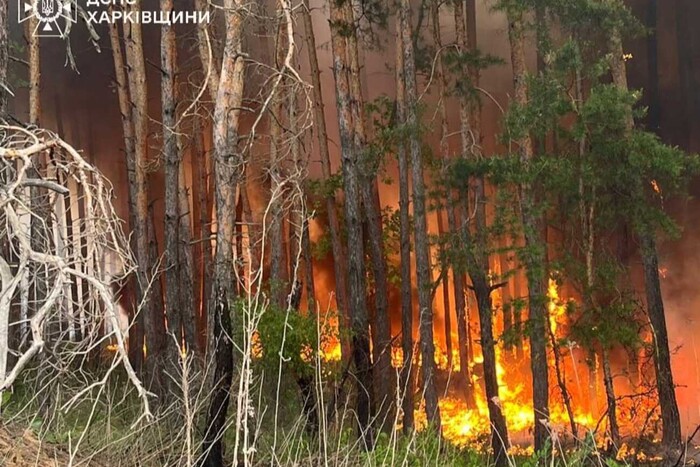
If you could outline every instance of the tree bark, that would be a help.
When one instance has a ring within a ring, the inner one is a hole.
[[[480,268],[472,257],[474,271],[470,274],[473,284],[479,313],[480,327],[480,340],[482,349],[483,361],[484,383],[491,426],[491,444],[494,454],[494,465],[501,467],[508,465],[507,452],[510,446],[505,418],[500,403],[498,381],[496,369],[496,362],[495,343],[493,335],[493,314],[491,294],[492,290]]]
[[[8,79],[9,47],[9,27],[8,6],[9,2],[0,2],[0,118],[5,118],[8,111],[8,92],[11,88]]]
[[[616,411],[616,399],[614,390],[613,377],[610,365],[609,351],[603,347],[602,353],[604,380],[607,404],[608,406],[607,410],[609,425],[610,438],[613,444],[612,448],[615,454],[620,447],[620,437],[619,428]]]
[[[392,430],[393,388],[391,362],[391,337],[388,310],[388,289],[387,268],[383,242],[383,230],[380,200],[374,163],[366,150],[368,143],[367,132],[364,119],[364,101],[361,83],[357,32],[354,28],[347,36],[350,64],[349,76],[351,96],[351,108],[354,125],[354,142],[359,163],[360,181],[364,214],[367,222],[369,250],[374,282],[373,362],[375,397],[375,407],[378,412],[378,420],[383,431]],[[356,23],[350,2],[345,2],[345,9],[349,25]]]
[[[358,149],[355,145],[355,130],[351,108],[353,96],[350,89],[349,75],[350,69],[348,43],[345,30],[352,22],[346,11],[350,3],[333,0],[330,5],[331,15],[331,38],[341,147],[341,154],[345,195],[345,214],[348,248],[348,287],[349,307],[352,317],[352,351],[356,374],[357,418],[359,433],[367,450],[374,447],[374,437],[371,422],[373,415],[372,399],[373,392],[372,369],[369,340],[369,325],[366,300],[366,277],[364,259],[364,247],[362,227],[361,188],[362,179]]]
[[[241,44],[243,12],[240,0],[225,0],[224,5],[226,34],[223,58],[217,92],[213,123],[216,218],[216,245],[214,262],[212,295],[209,306],[210,335],[207,355],[214,361],[214,377],[207,419],[207,427],[202,444],[205,467],[221,466],[223,462],[223,437],[230,397],[229,389],[233,378],[233,343],[229,337],[232,333],[231,310],[236,297],[235,279],[233,271],[233,240],[236,217],[236,192],[244,162],[237,148],[239,116],[243,97],[245,64]]]
[[[268,230],[270,249],[270,292],[272,299],[278,310],[286,310],[286,295],[289,284],[285,227],[285,216],[283,202],[285,195],[285,177],[283,164],[285,151],[284,135],[282,124],[285,120],[285,113],[287,97],[285,69],[278,69],[277,73],[282,73],[278,86],[272,99],[273,104],[269,113],[270,135],[270,155],[268,173],[270,180],[270,199],[269,204],[270,222]],[[287,41],[286,26],[283,14],[278,9],[278,15],[282,18],[277,26],[276,47],[272,52],[278,68],[283,66],[284,57],[288,48]]]
[[[439,12],[439,4],[436,0],[430,5],[432,21],[432,33],[434,45],[436,49],[435,68],[435,78],[438,85],[438,107],[440,118],[440,131],[439,152],[441,168],[443,173],[448,163],[449,151],[448,136],[449,130],[446,107],[447,93],[447,85],[442,57],[442,45]],[[451,370],[453,366],[452,351],[452,331],[449,282],[449,274],[445,273],[442,282],[444,329],[447,359],[447,366]],[[438,233],[441,238],[450,233],[449,226],[445,227],[442,209],[438,209],[436,213],[437,217]],[[449,202],[450,190],[447,194],[448,202],[446,210],[450,209]],[[448,268],[450,263],[446,262],[444,267]],[[445,252],[441,251],[441,257]]]
[[[138,287],[137,288],[137,303],[141,304],[138,317],[138,322],[144,330],[148,358],[145,365],[151,381],[159,381],[160,366],[158,364],[164,344],[164,336],[157,331],[160,327],[156,321],[162,319],[162,310],[154,310],[148,288],[151,276],[146,222],[148,217],[148,177],[146,171],[148,160],[148,138],[147,85],[141,24],[125,24],[126,54],[126,62],[129,69],[128,77],[132,123],[134,130],[134,164],[135,174],[134,203],[136,210],[134,232],[136,250]],[[129,6],[131,12],[138,14],[141,8],[139,2]]]
[[[409,187],[410,171],[405,142],[402,138],[398,143],[397,152],[399,171],[400,251],[402,346],[403,357],[400,377],[400,395],[402,399],[403,425],[403,430],[406,435],[410,435],[414,428],[414,382],[413,355],[413,310],[412,297],[410,201]],[[406,113],[405,74],[402,31],[402,21],[396,20],[396,94],[397,122],[401,125],[405,125]]]
[[[533,383],[533,397],[535,450],[539,451],[543,449],[549,436],[547,425],[549,418],[549,395],[548,372],[546,353],[546,276],[543,253],[543,246],[540,237],[540,222],[536,214],[535,194],[530,184],[521,184],[520,189],[520,206],[525,243],[525,248],[523,261],[527,269],[528,287],[530,346],[530,360]],[[514,85],[514,104],[523,107],[528,104],[527,70],[525,56],[525,37],[523,13],[508,10],[509,35]],[[533,157],[533,146],[531,136],[526,132],[517,142],[521,162],[528,165]]]
[[[39,24],[38,18],[33,14],[27,24],[28,52],[29,56],[28,60],[29,64],[29,123],[36,126],[40,126],[41,104],[40,94],[41,78],[40,53],[40,46],[39,37],[34,34]]]
[[[329,183],[332,177],[332,171],[326,124],[324,112],[324,104],[314,31],[308,1],[306,0],[301,10],[304,23],[306,45],[311,72],[314,103],[314,125],[318,142],[323,180]],[[326,190],[325,201],[332,248],[335,286],[335,295],[339,318],[343,320],[345,327],[350,329],[351,317],[347,305],[347,283],[346,256],[343,245],[336,198],[335,193]],[[350,343],[341,332],[342,355],[344,360],[350,358]]]
[[[183,322],[183,304],[180,300],[180,289],[182,285],[180,275],[179,241],[178,237],[179,223],[179,170],[181,162],[181,154],[177,139],[177,104],[175,76],[177,72],[176,41],[174,28],[169,24],[164,24],[161,28],[161,95],[163,138],[163,154],[165,178],[165,192],[164,196],[165,214],[165,305],[168,322],[168,336],[165,343],[171,365],[177,367],[183,342],[182,328]],[[173,12],[173,0],[160,0],[160,9],[164,12]]]
[[[197,303],[199,312],[197,318],[197,322],[199,326],[198,341],[201,350],[205,349],[206,336],[207,332],[205,310],[210,291],[212,251],[211,238],[211,213],[210,206],[211,202],[209,198],[210,186],[208,155],[204,147],[202,122],[198,117],[194,123],[193,147],[192,154],[193,180],[197,197],[196,201],[199,215],[198,224],[198,236],[196,252],[198,273],[197,288]]]
[[[414,211],[414,234],[419,310],[419,327],[422,364],[421,363],[423,391],[428,422],[435,431],[440,432],[441,424],[437,391],[435,385],[435,352],[433,330],[433,309],[431,301],[431,276],[427,227],[424,174],[417,114],[417,91],[415,63],[412,38],[411,9],[409,0],[401,0],[400,11],[401,33],[404,59],[406,104],[406,123],[410,131],[410,148]]]
[[[197,317],[196,308],[194,266],[192,242],[192,220],[188,191],[186,184],[184,166],[181,161],[179,168],[179,179],[178,200],[179,204],[178,241],[178,246],[180,289],[179,301],[181,308],[182,325],[184,345],[189,352],[198,350],[197,339]]]
[[[648,314],[653,331],[654,350],[653,354],[656,371],[656,383],[661,411],[662,425],[662,443],[667,446],[678,449],[682,444],[680,419],[671,364],[668,335],[665,318],[665,312],[660,283],[658,257],[655,238],[653,232],[639,232],[644,273]]]
[[[471,343],[465,296],[465,278],[463,269],[452,267],[457,324],[460,365],[460,372],[465,381],[465,399],[468,407],[472,409],[476,407],[472,377],[470,369],[471,359],[469,353]],[[467,33],[465,29],[464,11],[462,1],[457,1],[454,5],[454,17],[457,45],[460,52],[465,53],[467,49]],[[470,146],[468,135],[470,134],[469,125],[468,102],[464,96],[460,96],[460,105],[459,109],[460,121],[461,148],[463,152]],[[459,232],[458,220],[463,201],[458,194],[451,197],[447,212],[449,229],[453,232]],[[436,26],[437,28],[440,12],[436,12]],[[443,139],[447,133],[447,129],[443,128]],[[440,38],[436,36],[437,44],[441,44]],[[466,223],[468,219],[464,218],[461,223]],[[446,79],[443,71],[443,81]],[[460,246],[452,244],[455,248]],[[439,64],[443,68],[441,60]]]
[[[681,426],[671,365],[668,335],[665,318],[665,312],[660,283],[658,257],[655,234],[651,226],[645,225],[637,229],[639,240],[645,279],[645,287],[647,303],[647,311],[654,335],[654,350],[653,354],[656,371],[656,383],[661,411],[662,425],[662,443],[668,447],[677,448],[681,447]],[[622,39],[619,31],[613,30],[609,38],[610,65],[613,82],[617,88],[623,91],[628,91],[628,86],[623,51]],[[625,115],[626,132],[629,136],[635,127],[631,108]],[[636,189],[641,199],[644,190],[641,186]]]
[[[133,231],[138,221],[135,202],[137,198],[136,189],[136,166],[134,132],[132,117],[131,104],[119,29],[117,24],[109,23],[109,33],[115,72],[115,79],[122,125],[128,184],[128,196],[129,226]],[[133,345],[139,342],[143,342],[144,337],[143,320],[137,317],[129,330],[129,359],[136,371],[141,371],[143,363],[143,356],[142,345]],[[138,287],[137,281],[132,278],[130,280],[131,286],[135,291]],[[114,11],[113,7],[110,7],[110,13]],[[137,249],[132,245],[133,250]]]

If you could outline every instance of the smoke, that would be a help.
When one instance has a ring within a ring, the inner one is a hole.
[[[112,81],[113,65],[105,28],[100,29],[102,53],[96,53],[83,27],[75,27],[70,40],[80,74],[65,67],[65,43],[58,39],[42,39],[42,125],[59,131],[73,145],[84,149],[88,159],[96,164],[114,186],[118,214],[127,219],[127,178],[117,98]],[[683,229],[680,240],[668,240],[661,245],[662,266],[667,272],[662,282],[673,361],[677,393],[685,430],[700,421],[700,339],[700,291],[696,272],[700,270],[700,215],[699,202],[693,200],[669,207]],[[700,125],[698,107],[690,107],[690,113],[676,112],[690,97],[686,91],[698,92],[686,82],[696,82],[700,69],[681,70],[693,64],[685,64],[679,54],[679,34],[676,22],[681,2],[666,5],[660,10],[658,31],[660,135],[667,141],[697,150],[700,131],[690,131]],[[481,80],[483,111],[483,152],[488,155],[507,150],[498,144],[502,108],[507,108],[512,86],[506,21],[502,14],[492,11],[492,1],[478,0],[477,5],[477,44],[483,52],[503,59],[504,63],[483,71]],[[331,71],[330,31],[326,1],[312,0],[311,4],[321,77],[333,170],[340,171],[340,154],[333,75]],[[394,29],[391,22],[386,31],[377,31],[378,47],[362,51],[362,77],[368,103],[384,95],[394,97]],[[635,58],[629,64],[631,85],[640,88],[649,88],[648,45],[644,38],[628,44]],[[331,302],[334,281],[331,258],[314,262],[318,299],[322,307]],[[380,183],[380,195],[382,207],[398,209],[397,169],[394,161],[388,160],[385,174],[393,183]],[[161,171],[152,173],[150,198],[154,201],[159,238],[163,222],[162,194],[164,190]],[[160,113],[159,70],[153,65],[149,67],[149,112],[156,121]],[[459,152],[458,109],[455,100],[447,102],[451,152]],[[147,60],[152,64],[159,63],[159,32],[157,27],[144,28]],[[450,8],[441,8],[443,42],[454,41],[454,21]],[[26,120],[27,89],[17,89],[11,112],[20,120]],[[310,176],[321,177],[318,148],[311,137],[308,144]],[[436,336],[444,336],[443,294],[438,290],[436,297]],[[303,77],[310,81],[305,45],[300,34],[297,38],[298,59]],[[267,41],[247,40],[252,55],[263,56],[269,48]],[[321,218],[311,223],[311,240],[318,240],[326,229]],[[398,333],[398,299],[392,291],[392,333]],[[263,205],[266,196],[262,184],[250,193],[254,206]],[[21,26],[13,24],[11,33],[15,43],[24,44]],[[434,91],[423,96],[427,108],[434,109],[437,97]],[[196,60],[191,49],[183,46],[182,61]],[[24,77],[26,70],[21,64],[13,63],[14,76]],[[433,212],[430,218],[430,232],[437,235],[437,220]],[[682,45],[697,53],[697,41],[688,39]],[[260,166],[251,168],[253,180],[262,179]],[[530,70],[535,68],[534,50],[529,50]],[[10,18],[16,17],[16,3],[11,1]],[[158,155],[157,140],[154,136],[152,156]],[[428,112],[425,119],[434,126],[434,116]],[[155,136],[160,130],[156,123],[150,129]],[[510,283],[514,295],[523,291]],[[249,114],[244,116],[243,125],[250,125]],[[638,10],[643,1],[631,1]],[[205,146],[212,146],[206,135]],[[454,304],[450,304],[454,322]]]

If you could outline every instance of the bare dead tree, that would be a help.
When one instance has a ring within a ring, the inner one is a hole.
[[[119,219],[111,203],[112,191],[109,182],[74,149],[53,133],[0,124],[0,164],[7,169],[8,183],[0,188],[0,217],[4,220],[0,233],[9,243],[16,262],[0,261],[0,275],[2,279],[2,293],[0,301],[0,392],[10,389],[20,376],[34,365],[41,371],[54,374],[52,378],[85,373],[72,371],[80,368],[95,349],[101,349],[111,342],[117,350],[111,363],[97,380],[85,380],[81,390],[70,396],[66,404],[73,404],[93,388],[104,385],[116,369],[121,366],[141,398],[145,417],[150,417],[149,395],[128,359],[126,337],[126,325],[121,321],[117,302],[112,291],[113,285],[135,270],[135,264]],[[30,333],[28,346],[10,349],[7,330],[20,324],[9,322],[10,310],[23,294],[22,288],[30,288],[49,277],[46,297],[36,304],[36,310],[29,322]],[[53,231],[56,246],[45,250],[35,250],[29,234],[30,219],[35,217],[27,187],[39,186],[48,192],[51,222],[61,226]],[[86,214],[78,220],[79,225],[67,234],[66,217],[61,208],[76,186],[81,188],[81,198]],[[51,150],[54,158],[53,170],[58,179],[73,181],[62,185],[46,177],[35,177],[34,156]],[[81,283],[91,304],[83,302],[80,315],[71,312],[76,303],[67,304],[64,294],[66,286],[73,282]],[[7,366],[7,356],[10,351],[18,355],[12,368]],[[30,275],[31,270],[46,270],[45,276]],[[49,338],[48,332],[53,329],[65,330]],[[70,328],[82,328],[85,332],[70,334]],[[84,263],[95,265],[92,269],[83,268]]]

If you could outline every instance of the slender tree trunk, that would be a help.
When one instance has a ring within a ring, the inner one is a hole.
[[[38,127],[40,123],[41,107],[40,91],[41,83],[40,48],[39,37],[34,34],[39,24],[38,18],[34,15],[28,20],[27,32],[29,61],[29,123]]]
[[[425,187],[417,111],[417,89],[411,25],[411,9],[409,0],[401,0],[400,9],[401,32],[404,58],[406,103],[406,122],[411,135],[410,142],[414,212],[414,233],[419,309],[419,326],[421,346],[423,391],[425,400],[427,418],[432,428],[439,432],[441,425],[437,391],[435,385],[435,352],[433,330],[433,309],[431,301],[431,277],[425,199]]]
[[[15,289],[18,284],[14,283],[10,268],[4,258],[11,258],[10,242],[4,236],[0,241],[0,348],[0,380],[4,381],[8,364],[8,356],[10,360],[10,365],[12,365],[9,353],[10,336],[11,304]],[[6,119],[8,109],[8,92],[10,88],[7,78],[9,54],[9,41],[8,2],[1,2],[0,7],[0,120]],[[7,183],[7,174],[4,168],[0,170],[0,186]],[[4,223],[4,218],[0,222]]]
[[[115,79],[123,131],[125,157],[127,170],[128,189],[129,225],[132,232],[136,227],[138,221],[136,205],[136,165],[134,132],[132,116],[131,103],[119,29],[117,24],[109,23],[109,33],[115,72]],[[144,337],[143,318],[137,316],[129,330],[129,359],[136,371],[141,371],[143,363],[143,346],[136,343],[143,343]],[[138,294],[138,285],[137,278],[131,277],[129,286]],[[115,11],[110,6],[110,12]],[[135,246],[131,247],[136,250]]]
[[[508,436],[506,421],[499,402],[499,391],[497,371],[496,345],[493,334],[493,313],[491,293],[494,289],[488,282],[488,255],[485,234],[486,226],[485,219],[479,219],[479,211],[484,208],[477,207],[475,211],[477,215],[477,238],[473,239],[469,227],[466,222],[462,229],[463,247],[467,253],[468,268],[478,309],[480,326],[480,341],[482,349],[484,380],[484,386],[491,425],[491,444],[494,454],[494,461],[496,466],[501,467],[508,465],[507,452],[510,446]],[[476,186],[475,203],[482,203],[483,190]],[[466,207],[468,192],[464,189],[462,205]],[[463,211],[463,218],[468,219],[468,208]]]
[[[351,96],[351,108],[354,125],[354,142],[358,157],[363,207],[368,229],[368,239],[374,284],[374,299],[375,317],[373,325],[374,381],[376,399],[375,404],[381,429],[385,431],[391,431],[393,396],[391,361],[391,339],[388,312],[388,289],[387,268],[383,242],[383,231],[380,202],[375,169],[366,150],[368,141],[364,118],[364,101],[361,83],[357,31],[353,30],[347,37],[350,57],[350,69],[349,76]],[[351,2],[346,2],[345,9],[349,24],[355,24]]]
[[[330,182],[332,173],[328,143],[328,136],[324,112],[324,104],[313,24],[307,0],[305,0],[304,6],[301,10],[304,23],[306,46],[311,70],[314,104],[314,125],[318,141],[323,180]],[[326,190],[325,202],[330,233],[334,272],[336,302],[339,316],[343,321],[346,329],[350,329],[351,317],[347,305],[347,283],[346,256],[343,245],[335,193]],[[350,358],[350,343],[341,332],[342,353],[345,360]]]
[[[168,321],[168,333],[171,335],[166,338],[165,347],[169,349],[168,356],[173,366],[178,366],[180,351],[183,344],[182,330],[183,318],[183,305],[180,301],[180,266],[178,233],[179,227],[179,169],[181,162],[181,154],[177,139],[177,102],[175,76],[177,72],[176,41],[174,28],[169,24],[164,24],[161,29],[161,93],[163,140],[163,155],[165,171],[165,192],[164,196],[165,210],[165,305]],[[173,0],[160,0],[161,12],[173,12]]]
[[[464,272],[458,268],[452,267],[454,283],[460,365],[460,371],[466,383],[465,399],[468,407],[472,409],[476,407],[472,377],[470,369],[471,358],[469,354],[471,343],[465,297],[465,279]],[[456,1],[454,5],[454,16],[457,44],[461,53],[467,53],[467,33],[465,29],[464,10],[462,1]],[[469,140],[470,130],[469,126],[468,101],[465,96],[460,96],[460,128],[462,157],[466,156],[466,150],[471,147]],[[464,200],[458,194],[452,197],[448,212],[448,224],[451,231],[456,233],[460,230],[458,223],[458,214],[463,207]],[[439,11],[435,11],[435,24],[437,29],[439,18]],[[436,44],[441,44],[440,36],[436,35]],[[447,130],[443,128],[442,138],[446,138]],[[445,114],[443,127],[448,123]],[[468,219],[464,218],[461,223],[466,223]],[[443,70],[442,74],[444,82],[445,75]],[[439,64],[443,68],[441,60]],[[458,248],[462,246],[454,244]]]
[[[501,467],[508,465],[507,452],[510,446],[505,418],[500,403],[498,381],[496,369],[496,360],[495,343],[493,335],[493,313],[491,295],[492,288],[487,282],[487,277],[482,274],[478,265],[473,264],[477,269],[470,274],[472,281],[479,311],[480,329],[480,340],[482,349],[485,393],[487,402],[491,427],[491,444],[494,454],[494,465]]]
[[[448,135],[449,131],[446,108],[447,92],[447,86],[442,56],[442,45],[439,12],[439,4],[436,0],[431,3],[432,30],[433,40],[436,50],[435,71],[435,78],[438,85],[439,100],[438,104],[440,119],[440,132],[439,155],[442,160],[440,165],[444,173],[449,155]],[[444,326],[448,369],[452,369],[453,364],[452,353],[452,331],[449,282],[449,274],[445,273],[442,282]],[[444,224],[442,210],[437,210],[438,232],[441,238],[451,233]],[[447,210],[451,209],[448,204]],[[448,190],[448,200],[450,194]],[[444,257],[444,251],[441,252]],[[450,266],[445,264],[446,268]]]
[[[49,193],[46,189],[32,186],[30,190],[31,205],[30,209],[33,214],[30,220],[30,243],[33,250],[42,253],[49,253],[51,249],[52,220]],[[29,84],[29,124],[37,127],[41,125],[42,112],[41,99],[41,58],[40,39],[35,33],[40,24],[36,15],[33,15],[28,22]],[[47,297],[49,277],[45,268],[32,264],[30,273],[35,277],[32,282],[33,290],[29,291],[29,313],[34,314],[40,309]],[[47,175],[47,160],[51,157],[51,153],[45,151],[32,155],[32,166],[28,171],[28,176],[32,178],[42,178]],[[42,416],[48,415],[45,411],[50,407],[52,398],[50,389],[46,399],[41,404],[40,411]],[[45,368],[40,366],[38,379],[44,379]],[[43,331],[49,336],[46,340],[53,340],[50,328]]]
[[[664,304],[661,292],[658,258],[655,235],[652,226],[643,226],[637,231],[640,241],[640,251],[642,258],[645,280],[645,287],[648,313],[654,336],[654,350],[653,354],[656,371],[656,380],[663,428],[662,433],[662,443],[669,447],[676,448],[681,447],[681,426],[671,365],[668,335],[665,318]],[[627,91],[628,87],[623,51],[622,39],[619,32],[615,30],[609,37],[609,46],[611,59],[610,63],[613,82],[620,90]],[[630,135],[634,128],[634,122],[631,109],[626,113],[626,131]],[[641,200],[644,190],[640,185],[637,189]]]
[[[223,462],[223,438],[230,396],[229,390],[233,377],[233,346],[229,337],[232,333],[231,310],[236,297],[233,267],[233,241],[236,217],[236,192],[243,168],[243,162],[237,148],[239,116],[243,96],[245,63],[241,45],[243,10],[239,0],[225,0],[224,5],[226,34],[223,59],[216,97],[213,123],[216,218],[217,229],[213,276],[213,284],[208,316],[211,323],[208,327],[211,332],[208,349],[209,358],[214,360],[214,375],[205,433],[202,445],[204,457],[203,465],[210,467],[220,466]]]
[[[186,183],[184,166],[181,161],[179,168],[179,181],[178,200],[179,204],[178,245],[180,288],[180,301],[182,321],[183,337],[185,346],[190,352],[198,350],[197,339],[197,317],[196,308],[194,266],[192,242],[192,228],[190,204]]]
[[[285,136],[282,127],[285,118],[287,99],[285,86],[287,81],[284,74],[279,83],[270,113],[270,157],[268,171],[270,179],[270,189],[271,197],[269,203],[270,222],[268,232],[270,248],[270,291],[273,303],[277,306],[278,310],[286,310],[285,302],[289,279],[287,275],[287,253],[285,237],[285,215],[283,205],[285,196],[284,183],[285,173],[284,165],[285,144],[283,140]],[[288,46],[285,20],[281,19],[277,27],[277,38],[275,42],[276,49],[272,51],[277,67],[282,67]],[[278,10],[278,15],[284,18],[280,10]],[[282,68],[278,73],[286,73]]]
[[[9,46],[9,27],[8,6],[9,2],[0,2],[0,118],[5,118],[8,111],[8,98],[10,87],[8,80]]]
[[[154,328],[149,330],[155,334],[165,336],[166,330],[165,322],[163,284],[162,276],[158,270],[152,278],[152,290],[150,295],[155,316],[154,315],[153,324]],[[150,264],[155,265],[159,263],[160,259],[160,252],[156,232],[155,211],[154,206],[151,202],[148,208],[148,217],[146,224],[148,243],[148,252]]]
[[[205,349],[206,335],[207,331],[205,311],[210,289],[212,249],[211,240],[211,218],[209,194],[209,167],[207,153],[204,147],[202,121],[197,117],[194,127],[192,159],[193,175],[193,180],[196,187],[198,212],[199,214],[197,247],[196,252],[199,275],[197,282],[197,297],[198,311],[197,322],[199,326],[198,341],[201,350]]]
[[[361,187],[362,179],[358,149],[355,145],[355,128],[353,124],[352,99],[356,97],[351,94],[349,78],[350,69],[348,43],[344,30],[352,24],[351,18],[346,13],[348,2],[341,3],[335,0],[331,1],[331,37],[341,148],[341,153],[345,194],[345,214],[348,248],[348,304],[352,317],[352,351],[356,374],[357,418],[359,431],[366,449],[373,449],[374,441],[373,430],[370,425],[373,415],[372,399],[373,387],[369,338],[369,325],[366,298],[366,277],[364,259],[364,247],[362,227]]]
[[[413,358],[413,309],[412,298],[410,202],[409,186],[410,170],[405,141],[399,140],[397,151],[399,170],[400,249],[402,345],[403,358],[400,376],[400,394],[402,398],[403,430],[406,435],[410,435],[414,428],[414,379]],[[406,113],[405,74],[402,31],[402,21],[396,20],[396,82],[397,122],[401,125],[405,125]]]
[[[573,438],[578,440],[578,432],[573,410],[571,396],[566,386],[566,382],[562,367],[562,357],[560,348],[551,326],[548,322],[548,327],[547,329],[552,347],[554,358],[555,372],[559,388],[567,414],[569,421]]]
[[[613,445],[612,447],[615,453],[621,447],[619,428],[616,412],[616,399],[614,390],[613,377],[610,365],[610,359],[608,349],[603,348],[602,353],[604,380],[608,409],[607,409],[609,425],[610,438]]]
[[[546,275],[542,242],[540,238],[540,223],[536,213],[535,194],[532,187],[526,183],[520,187],[520,205],[525,242],[525,248],[523,261],[527,270],[528,284],[530,356],[533,385],[534,433],[536,451],[542,450],[549,435],[547,425],[549,418],[549,395],[548,372],[546,353]],[[514,85],[514,104],[522,107],[528,104],[527,68],[525,58],[525,37],[523,12],[508,11],[509,35]],[[520,158],[524,164],[529,164],[533,157],[533,148],[531,136],[527,133],[517,141]]]
[[[653,353],[656,371],[656,382],[660,405],[663,429],[662,434],[662,443],[667,446],[677,448],[681,446],[681,427],[671,363],[671,359],[668,335],[666,324],[664,307],[659,276],[659,266],[655,240],[653,232],[639,232],[645,279],[645,284],[648,314],[653,331],[654,352]]]
[[[137,302],[141,304],[139,315],[139,323],[144,329],[148,358],[145,365],[150,378],[156,385],[160,380],[160,368],[158,364],[164,344],[164,336],[156,331],[161,328],[156,321],[161,319],[162,311],[154,309],[148,288],[151,275],[151,265],[148,252],[148,238],[146,225],[148,213],[148,177],[146,171],[148,159],[148,140],[147,85],[141,24],[125,24],[126,54],[126,62],[129,68],[128,78],[131,101],[131,115],[134,129],[135,181],[135,197],[133,201],[136,209],[136,222],[133,228],[135,240],[138,272]],[[140,10],[140,4],[130,5],[129,10],[137,14]]]

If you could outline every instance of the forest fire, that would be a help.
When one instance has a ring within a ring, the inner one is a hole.
[[[700,157],[692,155],[697,103],[688,97],[698,77],[687,52],[690,24],[680,4],[661,8],[652,0],[363,1],[113,0],[82,2],[79,22],[66,23],[64,40],[38,40],[49,20],[38,1],[19,1],[22,26],[12,24],[12,2],[0,0],[0,399],[6,419],[26,418],[51,439],[67,439],[69,453],[138,453],[115,465],[344,465],[458,465],[498,467],[525,465],[612,465],[614,459],[672,462],[689,452],[699,416],[700,361],[695,345],[698,257],[695,242],[700,219],[685,204],[696,203]],[[672,35],[680,50],[664,58],[657,38]],[[663,31],[674,20],[679,31]],[[113,22],[90,23],[103,15]]]

